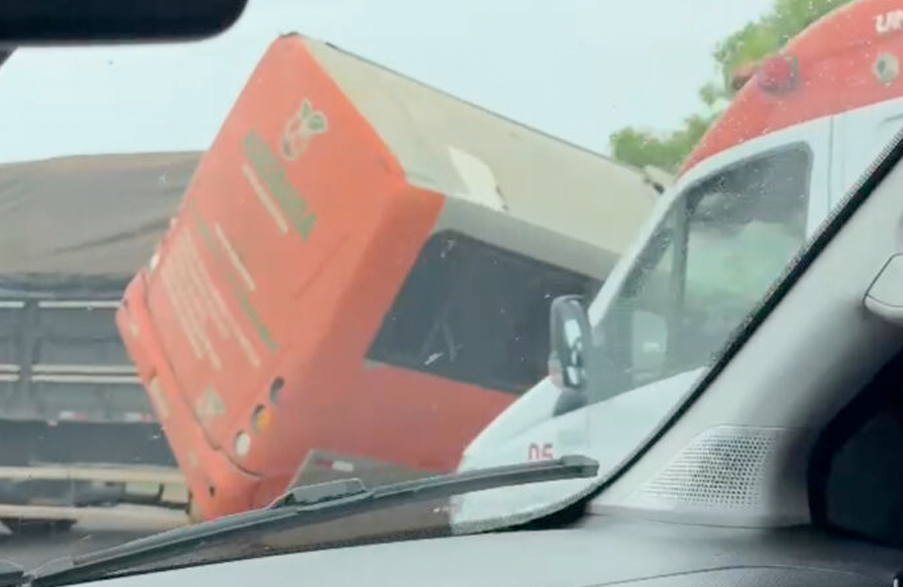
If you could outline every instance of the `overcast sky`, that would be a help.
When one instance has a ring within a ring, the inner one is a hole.
[[[626,124],[669,129],[698,107],[697,88],[715,75],[711,51],[720,38],[768,9],[771,0],[469,0],[253,0],[237,26],[219,37],[199,43],[166,46],[20,50],[0,70],[0,161],[36,159],[67,154],[205,149],[259,57],[277,34],[294,31],[323,39],[488,108],[594,150],[606,152],[609,133]]]

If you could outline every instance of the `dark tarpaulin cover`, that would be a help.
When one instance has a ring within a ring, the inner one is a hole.
[[[68,297],[86,295],[115,299],[134,274],[150,257],[156,244],[176,211],[201,154],[192,152],[79,156],[0,165],[0,296]]]

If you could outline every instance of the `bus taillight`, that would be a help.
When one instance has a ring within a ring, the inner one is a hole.
[[[262,405],[258,405],[253,411],[251,419],[251,427],[254,432],[263,432],[268,428],[271,420],[271,414],[269,409]]]
[[[252,441],[250,435],[244,431],[240,431],[235,437],[233,449],[236,455],[241,458],[244,458],[250,451]]]

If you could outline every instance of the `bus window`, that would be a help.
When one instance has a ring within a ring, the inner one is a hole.
[[[460,233],[443,232],[433,235],[425,245],[388,313],[368,355],[369,359],[510,393],[521,393],[545,375],[548,355],[548,312],[552,299],[559,295],[592,293],[601,285],[594,279],[481,242]]]

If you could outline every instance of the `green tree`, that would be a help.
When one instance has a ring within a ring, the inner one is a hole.
[[[699,91],[703,111],[686,117],[679,128],[665,132],[625,127],[610,135],[610,148],[615,159],[640,167],[651,165],[670,171],[675,171],[735,93],[730,82],[737,67],[755,63],[781,49],[786,42],[822,16],[851,0],[774,0],[770,11],[754,21],[748,23],[719,42],[713,52],[720,78],[704,85]]]
[[[737,67],[745,64],[758,62],[763,58],[778,52],[788,41],[818,19],[842,5],[847,3],[851,0],[774,0],[771,11],[725,38],[717,45],[713,55],[721,73],[721,87],[725,97],[730,97],[730,77]]]
[[[613,134],[610,139],[613,156],[618,160],[640,167],[651,165],[667,171],[674,171],[702,136],[717,114],[700,115],[695,114],[686,118],[680,128],[667,133],[659,133],[627,127]]]

